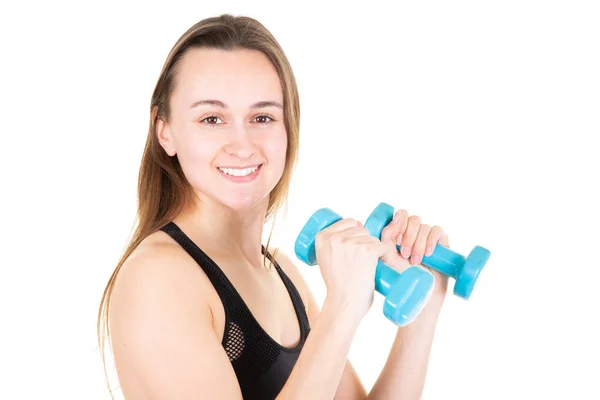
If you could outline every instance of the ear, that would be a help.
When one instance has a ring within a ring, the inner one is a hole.
[[[155,127],[157,138],[160,144],[168,155],[173,157],[176,153],[173,136],[169,125],[164,122],[162,118],[158,117],[156,121],[156,125]]]

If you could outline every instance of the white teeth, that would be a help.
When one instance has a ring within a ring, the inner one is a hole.
[[[233,176],[235,176],[240,177],[249,175],[253,173],[257,170],[258,166],[256,167],[246,168],[242,169],[220,168],[218,169],[220,170],[226,174]]]

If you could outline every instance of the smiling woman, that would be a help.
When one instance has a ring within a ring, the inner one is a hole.
[[[232,208],[251,207],[268,195],[278,182],[285,166],[287,141],[286,127],[284,121],[283,99],[284,95],[277,71],[264,52],[248,49],[227,50],[210,47],[189,48],[181,57],[177,66],[177,80],[186,84],[174,86],[170,101],[170,123],[159,118],[156,129],[159,141],[169,156],[176,156],[187,179],[200,195],[219,199]],[[262,166],[249,176],[240,176],[240,170]],[[229,186],[229,183],[254,183],[250,186]],[[223,169],[233,173],[227,174]]]
[[[399,269],[411,264],[396,252],[395,242],[402,236],[403,247],[413,250],[413,262],[424,254],[425,246],[448,240],[442,229],[432,229],[400,210],[379,241],[355,220],[343,219],[318,236],[317,257],[328,295],[320,311],[303,278],[287,255],[262,245],[263,226],[285,202],[298,152],[300,107],[295,79],[288,61],[275,38],[253,18],[223,15],[198,22],[178,40],[165,62],[151,99],[150,124],[138,180],[138,221],[135,232],[106,287],[98,314],[98,331],[102,355],[105,335],[110,339],[121,388],[127,399],[173,398],[264,399],[307,398],[311,399],[364,398],[368,396],[347,357],[354,333],[373,300],[374,270],[380,257]],[[400,330],[389,359],[369,397],[418,397],[422,390],[435,323],[444,298],[446,281],[439,275],[442,282],[423,314],[409,329]]]

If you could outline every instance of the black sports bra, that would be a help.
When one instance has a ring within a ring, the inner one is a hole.
[[[282,346],[269,336],[261,327],[237,291],[217,264],[205,253],[172,221],[160,229],[167,233],[189,253],[205,272],[218,294],[224,306],[226,322],[222,345],[231,362],[236,374],[244,399],[258,399],[263,400],[274,399],[279,393],[286,382],[298,358],[302,348],[310,331],[309,323],[301,297],[290,279],[267,251],[266,255],[273,263],[287,289],[292,301],[300,324],[301,338],[298,344],[292,348]],[[262,253],[265,254],[266,250],[262,245]]]

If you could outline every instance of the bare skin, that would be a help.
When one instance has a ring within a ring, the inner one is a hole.
[[[178,155],[183,168],[198,197],[173,221],[217,263],[238,291],[263,329],[276,341],[285,347],[293,347],[300,338],[299,323],[290,298],[277,272],[263,269],[261,245],[269,194],[283,173],[287,139],[283,123],[283,111],[276,105],[284,100],[275,70],[262,53],[245,51],[227,52],[196,49],[186,58],[180,73],[183,84],[172,96],[172,121],[159,123],[157,133],[160,143],[170,156]],[[215,399],[242,399],[234,371],[222,345],[225,323],[223,305],[213,286],[197,263],[164,232],[156,232],[145,239],[124,264],[115,284],[111,306],[112,345],[121,388],[127,400],[208,398]],[[420,317],[406,329],[399,329],[387,363],[371,393],[367,393],[347,357],[354,334],[372,299],[372,283],[362,277],[373,273],[378,257],[400,271],[419,260],[431,243],[447,243],[447,236],[437,227],[431,228],[403,211],[397,213],[399,222],[385,228],[381,243],[372,237],[354,220],[346,219],[336,226],[344,240],[334,240],[322,253],[323,257],[356,254],[361,258],[350,266],[326,261],[320,267],[330,289],[320,310],[301,274],[288,256],[280,253],[277,261],[297,288],[307,308],[311,331],[298,360],[278,399],[346,399],[391,398],[418,399],[422,393],[434,329],[446,291],[446,279],[434,273],[440,285]],[[218,167],[260,165],[261,171],[253,182],[238,184],[224,177]],[[413,247],[412,260],[398,255],[394,244],[401,235],[403,248]],[[221,100],[227,107],[210,104],[189,108],[200,98]],[[269,101],[270,105],[257,109],[251,106],[259,101]],[[261,117],[265,113],[273,117],[272,122]],[[350,237],[359,238],[355,246]]]

